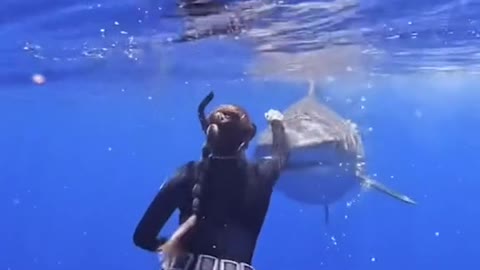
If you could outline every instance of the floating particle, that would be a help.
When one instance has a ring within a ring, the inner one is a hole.
[[[32,76],[32,80],[35,84],[39,85],[43,85],[46,81],[46,77],[41,74],[35,74]]]
[[[112,147],[108,147],[107,151],[108,149],[108,151],[112,151]]]
[[[333,245],[337,245],[337,242],[334,236],[330,236],[332,237],[330,238],[333,244]]]
[[[435,232],[435,236],[438,237],[440,233],[439,232]]]
[[[125,88],[124,90],[122,87],[121,92],[125,92]]]
[[[347,66],[346,69],[346,71],[350,72],[354,70],[353,69],[351,66]]]
[[[126,31],[120,31],[120,34],[126,35],[129,33]]]
[[[116,21],[115,20],[114,25],[118,25],[117,26],[120,24],[118,23],[120,22]]]
[[[366,100],[366,99],[363,95],[361,98],[361,102],[365,102]]]
[[[152,96],[148,96],[148,100],[152,100]]]
[[[344,218],[345,219],[347,220],[348,219],[348,215],[345,215]]]
[[[374,258],[373,256],[371,259],[371,262],[375,262],[376,260],[375,256]]]
[[[369,127],[368,130],[370,132],[372,132],[373,131],[373,127]]]
[[[104,30],[103,28],[99,30],[101,33],[105,33],[105,28]]]

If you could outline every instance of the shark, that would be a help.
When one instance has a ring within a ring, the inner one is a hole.
[[[323,205],[325,212],[325,222],[329,223],[329,206],[342,199],[355,190],[376,190],[401,202],[412,205],[417,205],[416,201],[404,194],[400,193],[373,179],[366,173],[366,165],[365,152],[362,139],[355,123],[345,119],[317,100],[315,82],[310,79],[308,95],[291,105],[283,111],[284,117],[283,121],[289,144],[290,150],[289,159],[277,183],[275,188],[291,199],[303,203],[315,205]],[[257,160],[271,157],[272,141],[272,133],[269,127],[258,135],[257,143],[254,149],[254,156]]]

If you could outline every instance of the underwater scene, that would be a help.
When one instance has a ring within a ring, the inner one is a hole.
[[[0,122],[0,230],[4,239],[0,243],[0,270],[153,270],[322,270],[374,270],[479,269],[480,211],[479,157],[480,147],[480,0],[421,0],[417,1],[379,0],[115,0],[4,0],[0,6]]]

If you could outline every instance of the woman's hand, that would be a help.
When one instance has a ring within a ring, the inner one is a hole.
[[[280,111],[271,109],[269,111],[265,113],[265,119],[269,122],[271,122],[275,120],[282,121],[284,117],[282,113]]]

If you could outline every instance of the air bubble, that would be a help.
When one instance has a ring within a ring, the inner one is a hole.
[[[40,74],[35,74],[32,76],[32,80],[35,84],[39,85],[43,85],[46,81],[46,79],[44,75]]]

